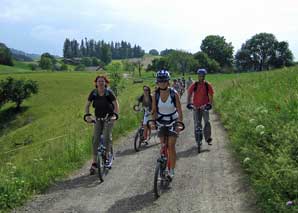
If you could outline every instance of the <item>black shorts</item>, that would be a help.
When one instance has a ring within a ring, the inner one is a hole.
[[[173,137],[178,137],[178,135],[175,131],[175,127],[171,126],[167,127],[169,126],[161,126],[158,131],[158,137],[162,137],[166,136]],[[170,124],[173,120],[171,121],[159,121],[160,123],[165,124]]]

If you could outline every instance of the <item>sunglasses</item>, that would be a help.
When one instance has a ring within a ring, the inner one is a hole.
[[[163,83],[168,82],[168,80],[158,80],[158,83]]]
[[[149,89],[144,89],[144,91],[149,91]]]

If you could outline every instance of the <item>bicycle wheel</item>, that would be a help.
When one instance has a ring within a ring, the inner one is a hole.
[[[162,169],[160,161],[159,163],[158,161],[155,169],[154,180],[154,194],[156,199],[160,196],[163,188],[164,188],[165,182],[166,181],[164,176],[164,169]]]
[[[103,179],[103,172],[102,167],[101,156],[99,153],[97,156],[97,164],[98,172],[98,176],[101,182],[105,181]]]
[[[142,133],[143,134],[142,128],[139,128],[135,136],[134,141],[134,148],[137,153],[140,149],[143,135],[142,137]]]

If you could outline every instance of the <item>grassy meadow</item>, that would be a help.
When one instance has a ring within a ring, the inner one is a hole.
[[[63,178],[79,167],[87,160],[91,158],[91,150],[92,126],[83,122],[84,108],[87,97],[93,86],[93,81],[98,72],[32,72],[22,65],[12,68],[0,65],[0,80],[4,79],[9,76],[19,79],[31,79],[37,81],[39,85],[39,93],[34,95],[23,103],[21,113],[15,114],[11,104],[4,105],[0,111],[0,209],[10,209],[21,204],[33,194],[41,192],[54,182]],[[249,175],[250,182],[257,196],[259,205],[266,212],[298,212],[297,206],[286,207],[286,202],[290,200],[298,200],[298,118],[298,67],[268,72],[218,75],[208,75],[207,79],[215,88],[215,110],[219,113],[231,139],[231,147],[237,158],[242,164],[244,169]],[[118,98],[120,103],[120,117],[115,126],[113,133],[114,139],[123,136],[138,126],[140,117],[133,112],[132,107],[137,97],[142,91],[142,85],[154,86],[153,72],[142,73],[143,83],[137,84],[132,83],[135,78],[140,79],[136,70],[134,76],[120,81],[122,90]]]
[[[287,207],[286,205],[287,201],[294,201],[298,204],[298,118],[298,68],[294,67],[269,72],[255,73],[237,75],[232,79],[224,81],[217,81],[215,85],[218,93],[215,100],[216,109],[220,114],[223,122],[229,133],[235,154],[242,163],[244,169],[249,175],[250,181],[257,195],[259,204],[265,212],[298,212],[298,205]]]

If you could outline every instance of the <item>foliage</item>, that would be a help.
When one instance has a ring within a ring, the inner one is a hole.
[[[250,177],[251,183],[258,197],[258,202],[265,212],[294,212],[298,211],[298,206],[286,206],[286,202],[298,199],[297,180],[298,182],[298,160],[297,156],[298,150],[298,124],[297,120],[298,104],[297,67],[289,69],[285,69],[272,72],[266,72],[248,75],[243,74],[229,81],[222,81],[216,85],[218,90],[220,87],[222,92],[215,98],[216,109],[220,111],[222,120],[229,133],[234,150]]]
[[[64,58],[88,57],[95,57],[100,60],[107,64],[111,61],[109,58],[114,59],[138,58],[142,57],[145,53],[139,45],[132,46],[129,42],[124,41],[107,43],[104,41],[97,41],[97,42],[93,39],[88,40],[86,37],[84,41],[82,38],[80,45],[74,38],[71,42],[70,39],[66,38],[63,47],[63,54]]]
[[[265,33],[260,33],[255,35],[250,39],[243,44],[240,50],[236,54],[235,59],[237,68],[241,71],[247,70],[256,71],[268,70],[271,68],[278,68],[286,66],[290,66],[293,65],[293,53],[289,50],[288,43],[284,41],[278,42],[273,34]]]
[[[166,50],[162,50],[160,53],[161,56],[165,56],[169,54],[173,51],[175,50],[173,49],[164,49]]]
[[[50,70],[54,70],[55,68],[56,61],[55,57],[48,53],[43,53],[41,56],[39,63],[39,67],[40,65],[41,69]]]
[[[205,68],[208,72],[209,73],[216,73],[220,71],[220,66],[218,62],[216,60],[209,58],[207,54],[203,52],[197,52],[194,56],[198,63],[198,68]]]
[[[80,64],[76,66],[74,70],[77,71],[84,71],[86,68],[84,64]]]
[[[13,66],[12,56],[10,51],[8,47],[4,44],[2,43],[0,43],[0,64],[4,65]]]
[[[150,55],[158,56],[159,54],[159,53],[156,49],[153,49],[149,50],[149,52]]]
[[[21,105],[23,101],[31,96],[31,94],[36,94],[38,91],[38,87],[37,82],[30,80],[25,80],[27,81],[21,80],[17,80],[10,77],[9,77],[5,80],[1,80],[0,83],[0,95],[1,99],[0,102],[0,106],[9,101],[16,103],[16,109],[19,110]]]
[[[29,78],[37,81],[40,86],[40,92],[36,95],[26,101],[27,110],[20,113],[6,123],[4,129],[0,128],[0,211],[10,209],[21,204],[32,195],[40,192],[46,189],[50,184],[68,176],[70,172],[81,167],[91,156],[91,152],[90,147],[92,135],[92,125],[88,125],[83,122],[84,106],[89,93],[94,88],[93,81],[97,74],[93,72],[83,72],[68,73],[45,72],[41,73],[28,73],[15,75],[16,78]],[[141,85],[134,85],[129,81],[124,81],[123,84],[129,84],[128,88],[121,92],[121,95],[117,97],[120,105],[121,114],[121,118],[115,125],[113,131],[113,143],[117,143],[117,138],[132,130],[138,126],[139,121],[135,114],[131,109],[137,95],[143,91]],[[5,108],[0,112],[0,116],[4,116],[6,112]],[[0,79],[5,79],[8,75],[1,75]],[[3,122],[3,117],[0,117],[0,123]]]
[[[194,58],[192,54],[184,51],[174,50],[176,51],[173,51],[166,56],[169,65],[169,69],[172,71],[182,73],[183,75],[187,72],[191,72],[195,71],[198,66],[198,63]]]
[[[203,40],[200,49],[201,47],[202,52],[207,53],[208,57],[215,60],[219,63],[220,67],[228,66],[231,67],[233,62],[233,48],[232,43],[227,43],[224,37],[223,36],[215,35],[209,35]]]

